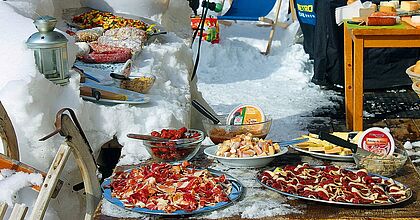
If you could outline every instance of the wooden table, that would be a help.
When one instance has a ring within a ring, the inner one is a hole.
[[[346,115],[346,124],[348,129],[356,131],[360,131],[363,130],[363,78],[363,54],[364,48],[403,48],[420,47],[420,29],[417,29],[403,22],[403,27],[392,29],[389,27],[385,28],[375,27],[370,28],[362,27],[358,27],[355,25],[350,25],[345,22],[344,33],[344,53],[345,75],[345,93]]]

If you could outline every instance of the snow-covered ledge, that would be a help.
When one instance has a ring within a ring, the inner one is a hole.
[[[172,33],[167,34],[165,44],[153,44],[146,46],[140,58],[150,60],[153,64],[152,71],[156,76],[156,81],[150,92],[151,103],[135,107],[126,105],[108,106],[103,106],[83,101],[79,96],[79,76],[73,72],[69,85],[63,87],[55,85],[46,79],[37,71],[34,61],[33,52],[26,48],[25,41],[30,35],[36,31],[31,19],[19,14],[11,7],[15,2],[0,2],[0,31],[7,34],[0,35],[0,66],[2,70],[0,77],[0,99],[5,107],[14,125],[18,139],[21,155],[21,160],[42,170],[47,170],[63,138],[56,136],[44,142],[38,142],[39,138],[54,130],[54,121],[56,112],[63,107],[68,107],[74,109],[92,147],[95,153],[99,152],[100,146],[115,136],[123,147],[120,164],[130,164],[139,162],[150,157],[139,141],[131,140],[126,137],[126,133],[146,133],[158,128],[188,126],[191,118],[191,110],[190,103],[191,97],[189,76],[192,68],[192,54],[190,49],[181,38]],[[63,178],[67,183],[61,191],[58,198],[52,201],[50,206],[56,210],[60,219],[78,219],[84,208],[82,195],[72,192],[71,187],[81,181],[75,165],[71,160],[70,164],[63,173]],[[69,41],[70,64],[74,59],[74,42]],[[55,211],[50,211],[49,216],[56,216]],[[192,85],[193,91],[197,87]]]

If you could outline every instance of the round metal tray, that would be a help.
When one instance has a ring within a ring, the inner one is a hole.
[[[187,212],[182,210],[178,210],[172,213],[167,213],[161,210],[152,210],[145,208],[141,208],[137,207],[133,208],[126,208],[123,203],[118,199],[111,196],[111,190],[109,186],[111,182],[111,177],[104,180],[101,186],[103,193],[103,197],[113,204],[125,209],[136,212],[146,214],[164,216],[184,216],[195,215],[213,211],[224,208],[232,204],[237,201],[241,198],[244,191],[243,185],[235,178],[231,176],[220,171],[215,170],[211,169],[207,169],[212,174],[216,176],[225,175],[227,179],[232,185],[232,190],[228,197],[229,197],[230,201],[228,202],[221,202],[217,203],[213,206],[207,206],[197,210],[191,212]],[[131,169],[124,171],[125,172],[129,172]]]

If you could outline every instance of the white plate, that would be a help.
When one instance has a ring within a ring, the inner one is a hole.
[[[322,159],[338,161],[354,161],[353,157],[352,155],[348,155],[344,156],[335,154],[328,154],[317,152],[309,151],[302,149],[297,146],[293,145],[288,145],[292,148],[297,151],[308,154],[314,157]]]
[[[281,147],[279,153],[269,156],[252,157],[244,158],[234,158],[217,156],[216,154],[218,147],[219,146],[215,145],[209,147],[204,150],[204,153],[209,156],[215,158],[220,162],[225,165],[229,167],[236,168],[258,168],[263,167],[267,165],[277,157],[284,154],[288,151],[287,147]]]

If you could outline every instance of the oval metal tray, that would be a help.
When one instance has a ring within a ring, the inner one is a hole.
[[[304,150],[294,145],[290,145],[288,146],[299,152],[305,153],[317,158],[329,160],[338,161],[346,161],[353,162],[354,160],[352,155],[343,156],[341,155],[332,154],[328,154],[316,152]]]
[[[265,187],[266,188],[286,196],[317,202],[339,205],[351,206],[366,207],[382,207],[393,206],[407,201],[411,198],[413,194],[412,190],[408,187],[406,185],[402,184],[407,191],[407,197],[404,199],[395,203],[377,204],[361,204],[344,202],[340,202],[325,200],[310,198],[294,194],[287,193],[280,190],[274,188],[265,184],[260,181],[259,177],[263,171],[262,171],[258,173],[256,178],[258,183]],[[386,180],[391,179],[380,175],[372,174],[367,174],[370,176],[375,176],[380,177]],[[318,168],[323,168],[326,166],[315,166]],[[401,183],[400,182],[393,180],[397,183]],[[348,169],[346,170],[350,170],[352,169]]]
[[[229,197],[230,201],[228,202],[221,202],[217,203],[213,206],[207,206],[197,210],[191,212],[187,212],[182,210],[178,210],[172,213],[167,213],[163,211],[159,210],[152,210],[144,208],[134,207],[136,208],[126,208],[123,203],[118,199],[111,196],[111,190],[109,186],[111,183],[111,177],[104,180],[101,186],[103,193],[103,197],[113,204],[125,209],[136,212],[145,214],[165,216],[184,216],[195,215],[204,213],[209,212],[223,208],[228,206],[239,200],[242,196],[244,189],[243,185],[235,178],[223,172],[211,169],[207,169],[212,174],[216,176],[225,175],[227,179],[232,185],[232,190],[228,197]],[[132,169],[124,171],[128,172]]]

